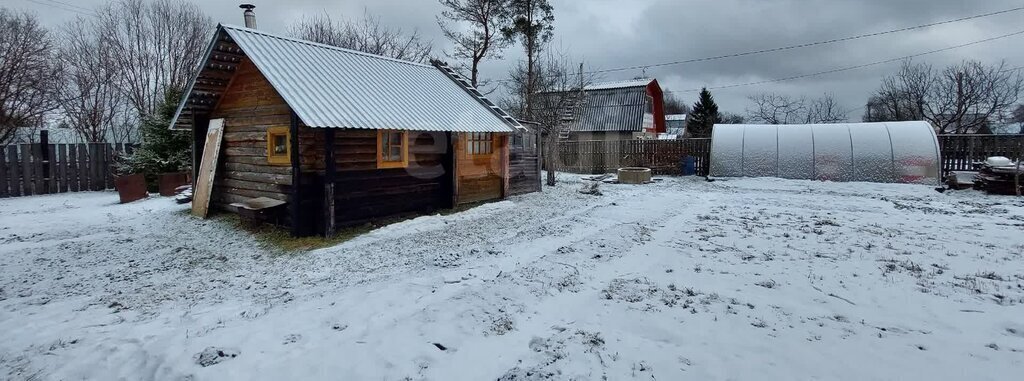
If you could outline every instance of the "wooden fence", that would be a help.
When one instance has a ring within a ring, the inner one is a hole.
[[[593,174],[602,173],[611,173],[619,168],[636,166],[651,168],[656,175],[682,175],[685,156],[694,157],[696,175],[704,176],[708,174],[711,139],[705,139],[661,140],[565,141],[559,142],[557,159],[555,166],[558,171]]]
[[[969,171],[974,170],[974,162],[984,162],[988,157],[997,156],[1002,156],[1014,159],[1021,155],[1021,146],[1024,142],[1024,135],[939,135],[938,137],[942,160],[942,169],[945,174],[951,171]]]
[[[81,191],[97,191],[113,188],[114,168],[114,159],[118,154],[132,151],[131,145],[100,143],[66,144],[39,144],[0,145],[0,198]]]

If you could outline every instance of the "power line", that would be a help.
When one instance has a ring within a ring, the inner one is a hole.
[[[53,0],[46,1],[40,0],[26,0],[28,2],[53,8],[71,12],[86,16],[94,17],[98,17],[98,14],[91,10],[81,7],[71,5],[66,3],[58,2],[48,2]]]
[[[853,36],[800,44],[721,55],[652,64],[623,67],[589,71],[584,74],[597,74],[631,70],[644,70],[654,67],[660,67],[702,62],[756,55],[837,43],[921,29],[982,18],[1000,15],[1024,10],[1024,6],[1015,8],[943,21],[901,28],[878,32],[868,33]],[[509,82],[515,80],[509,79],[500,79],[495,82]]]
[[[88,8],[68,3],[63,1],[55,0],[42,0],[49,3],[54,3],[63,5],[69,7],[78,9],[87,12],[93,12],[93,9]]]
[[[738,53],[719,55],[707,57],[687,59],[668,62],[661,64],[637,66],[625,68],[610,69],[589,73],[593,74],[606,73],[680,65],[698,62],[751,55],[769,53],[779,51],[797,49],[814,46],[831,44],[862,39],[862,38],[875,37],[904,32],[934,27],[949,24],[964,22],[967,20],[1014,12],[1024,10],[1024,6],[1015,8],[947,20],[943,22],[934,23],[911,27],[896,29],[890,31],[871,33],[841,38],[773,48],[749,51]]]
[[[952,50],[993,41],[1019,35],[1024,34],[1024,30],[1021,31],[949,47],[906,56],[894,58],[858,65],[801,75],[760,81],[735,84],[711,87],[705,87],[708,89],[725,89],[788,81],[853,70],[874,66],[901,61],[913,58]],[[700,91],[702,89],[690,89],[681,91],[667,91],[671,93]],[[1024,67],[1018,68],[1009,70],[1018,70]]]

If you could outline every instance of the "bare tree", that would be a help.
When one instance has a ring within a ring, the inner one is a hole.
[[[663,92],[664,94],[664,111],[666,115],[679,114],[688,114],[690,111],[690,107],[675,95],[675,93],[666,88]]]
[[[183,89],[201,62],[214,22],[192,3],[169,0],[120,0],[108,4],[97,11],[99,15],[98,26],[113,57],[113,63],[120,77],[117,83],[122,93],[139,115],[148,115],[154,112],[169,88]]]
[[[439,0],[446,8],[437,19],[438,24],[445,36],[455,44],[453,53],[445,53],[451,58],[470,61],[469,67],[471,84],[475,87],[480,87],[479,72],[479,63],[487,58],[500,58],[501,50],[510,45],[511,41],[500,37],[501,30],[507,27],[508,20],[505,10],[508,4],[508,0]],[[448,22],[461,23],[468,23],[470,27],[469,32],[463,32]]]
[[[526,99],[527,92],[532,88],[540,90],[532,96],[532,120],[541,124],[542,128],[545,170],[547,171],[547,185],[555,186],[555,163],[559,160],[557,155],[558,135],[565,124],[571,122],[582,110],[584,98],[583,88],[593,82],[593,76],[583,73],[582,64],[575,71],[567,55],[549,52],[535,62],[534,71],[532,77],[526,64],[521,62],[509,72],[510,81],[506,82],[506,89],[512,96],[502,101],[503,107],[520,114],[527,112]]]
[[[720,112],[721,118],[720,124],[742,124],[746,123],[746,119],[743,115],[726,112]]]
[[[806,113],[805,99],[801,98],[795,99],[789,96],[773,94],[760,94],[748,97],[749,100],[754,103],[753,108],[748,109],[747,113],[750,119],[760,123],[773,124],[791,124],[798,123]]]
[[[62,44],[59,57],[64,68],[63,85],[59,92],[59,100],[65,124],[71,127],[82,140],[89,142],[104,142],[112,140],[121,144],[131,139],[132,134],[116,134],[118,139],[114,139],[114,127],[119,124],[131,108],[121,95],[118,82],[122,74],[109,39],[103,35],[104,30],[98,21],[81,17],[67,24],[62,34]]]
[[[1005,61],[995,65],[985,65],[976,61],[968,61],[948,67],[940,71],[927,64],[916,64],[906,61],[897,74],[885,78],[880,88],[868,102],[865,120],[876,121],[926,120],[932,123],[939,133],[968,133],[982,131],[991,123],[1005,118],[1019,100],[1024,79],[1019,71],[1006,69]]]
[[[383,25],[379,16],[375,17],[364,10],[362,18],[354,20],[350,19],[334,20],[328,14],[317,15],[305,18],[292,24],[289,29],[289,34],[297,38],[315,42],[397,59],[423,63],[428,61],[433,49],[430,41],[424,41],[417,30],[408,34],[400,28],[393,28]]]
[[[975,61],[968,61],[961,64],[949,67],[937,75],[933,89],[924,104],[925,116],[943,133],[966,133],[979,130],[990,123],[1001,119],[1017,103],[1023,82],[1022,76],[1015,71],[1007,71],[1005,61],[995,66],[987,66]]]
[[[826,94],[821,97],[809,101],[807,107],[807,114],[805,118],[805,123],[840,123],[848,120],[848,112],[840,107],[833,94]]]
[[[819,98],[809,100],[803,97],[795,98],[789,96],[776,94],[762,94],[748,97],[754,104],[753,108],[748,109],[747,113],[750,119],[758,123],[775,124],[792,124],[837,123],[847,120],[846,112],[840,108],[837,102],[831,94],[826,94]]]
[[[41,124],[46,114],[58,106],[53,95],[60,70],[58,63],[54,60],[53,43],[48,33],[39,23],[35,16],[27,13],[15,13],[0,7],[0,145],[13,138],[18,128],[37,126]]]

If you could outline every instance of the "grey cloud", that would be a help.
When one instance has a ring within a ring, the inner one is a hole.
[[[770,0],[552,0],[556,15],[555,48],[597,70],[711,56],[795,44],[940,21],[1021,6],[1017,0]],[[659,78],[664,86],[677,90],[742,83],[805,74],[913,54],[1021,30],[1024,11],[927,29],[843,43],[747,57],[648,69],[647,75]],[[363,9],[380,16],[386,24],[417,31],[434,43],[437,54],[450,47],[436,26],[434,17],[441,9],[435,0],[260,1],[248,0],[256,4],[260,28],[279,33],[305,14],[326,13],[337,17],[362,15]],[[742,112],[747,106],[746,96],[763,91],[812,96],[833,92],[848,109],[859,108],[884,75],[898,67],[896,63],[789,82],[714,91],[724,111]],[[1019,49],[1024,35],[921,58],[938,66],[971,58],[993,63],[1004,58],[1013,66],[1024,65],[1024,53]],[[200,1],[203,8],[218,22],[241,24],[239,1]],[[35,10],[48,26],[57,26],[77,15],[21,0],[7,7]],[[511,47],[501,61],[487,62],[482,68],[483,75],[493,79],[502,78],[522,55],[519,47]],[[601,79],[616,80],[641,75],[641,69],[603,74]],[[99,0],[74,1],[86,8],[104,3]],[[689,103],[695,100],[695,94],[678,94]]]

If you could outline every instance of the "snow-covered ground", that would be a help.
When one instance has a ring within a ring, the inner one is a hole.
[[[405,380],[619,380],[876,379],[1018,380],[1024,367],[1024,201],[966,191],[941,194],[926,186],[745,179],[709,183],[696,179],[670,179],[648,186],[602,185],[604,196],[579,195],[573,175],[559,186],[453,215],[423,217],[382,228],[336,247],[303,253],[283,253],[262,245],[224,220],[199,221],[169,199],[157,198],[120,206],[114,193],[85,193],[0,200],[0,379],[191,380]]]

